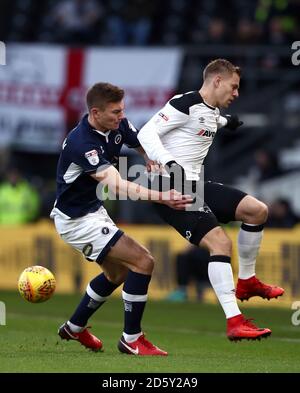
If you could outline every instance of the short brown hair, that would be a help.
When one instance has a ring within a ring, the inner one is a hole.
[[[124,90],[109,83],[100,82],[93,85],[88,91],[86,97],[87,106],[89,111],[94,107],[101,108],[99,109],[104,109],[108,103],[113,103],[120,102],[124,97]]]
[[[235,66],[229,61],[225,59],[216,59],[212,61],[205,67],[205,68],[203,72],[203,80],[205,80],[211,76],[218,73],[226,73],[231,74],[236,73],[240,76],[241,75],[241,71],[240,67]]]

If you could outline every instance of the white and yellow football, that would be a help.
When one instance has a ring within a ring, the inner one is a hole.
[[[44,267],[36,265],[36,266],[27,267],[21,274],[18,281],[18,288],[21,295],[24,299],[30,302],[34,303],[38,303],[47,301],[53,294],[55,290],[56,286],[56,281],[54,276],[51,271]]]

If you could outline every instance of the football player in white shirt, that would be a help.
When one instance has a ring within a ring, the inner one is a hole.
[[[268,213],[267,206],[255,198],[239,190],[215,182],[204,182],[204,204],[193,211],[173,211],[166,206],[157,205],[156,209],[161,217],[172,226],[184,237],[193,244],[206,247],[210,253],[210,261],[208,269],[209,279],[223,309],[227,320],[227,335],[230,340],[259,339],[270,335],[272,330],[265,328],[258,328],[241,314],[236,299],[247,300],[254,295],[269,299],[280,296],[285,292],[282,288],[262,283],[255,277],[255,264],[263,233],[263,229]],[[202,165],[218,129],[225,126],[233,131],[243,124],[236,116],[220,116],[219,108],[227,108],[239,95],[240,69],[225,59],[216,59],[207,65],[203,73],[203,84],[200,90],[174,96],[167,104],[148,121],[138,134],[138,138],[149,158],[164,166],[170,175],[171,187],[176,185],[176,174],[180,175],[180,180],[185,180],[185,185],[190,183],[194,191],[200,176]],[[242,222],[238,238],[239,266],[239,278],[235,292],[231,263],[232,242],[219,224],[237,220]]]

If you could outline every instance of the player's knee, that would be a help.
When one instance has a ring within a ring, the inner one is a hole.
[[[210,254],[217,255],[223,255],[230,256],[232,251],[232,242],[230,239],[221,227],[217,227],[212,230],[204,237],[200,243],[200,247],[201,246],[207,247],[210,252]]]
[[[243,221],[246,223],[259,225],[264,223],[267,221],[268,215],[268,208],[266,204],[258,200],[255,200],[249,207],[245,214],[245,218]]]
[[[268,217],[268,208],[266,204],[260,201],[256,201],[258,202],[257,205],[255,216],[258,224],[262,224],[266,222]]]
[[[148,274],[152,274],[154,267],[154,259],[153,257],[148,250],[143,250],[143,251],[140,256],[139,261],[138,268],[141,273]]]
[[[267,221],[268,215],[268,208],[266,204],[253,197],[248,195],[242,201],[238,208],[237,217],[238,220],[242,221],[247,224],[261,225]]]
[[[123,269],[119,271],[117,271],[106,273],[106,276],[109,281],[117,285],[121,285],[125,280],[127,276],[128,272],[128,269]]]

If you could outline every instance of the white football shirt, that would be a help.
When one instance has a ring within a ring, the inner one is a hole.
[[[188,180],[198,180],[202,165],[212,143],[218,129],[227,124],[227,118],[220,116],[219,108],[215,108],[205,103],[198,91],[194,91],[183,94],[176,95],[143,126],[138,135],[138,138],[149,158],[158,162],[163,165],[170,161],[174,160],[184,168]]]

